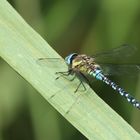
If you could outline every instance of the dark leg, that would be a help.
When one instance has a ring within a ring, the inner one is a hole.
[[[72,79],[69,80],[72,81],[76,78],[76,76],[75,74]]]
[[[83,86],[84,90],[86,90],[86,88],[83,82],[87,83],[90,87],[91,87],[90,83],[87,77],[82,73],[79,72],[75,74],[77,75],[77,76],[80,81],[79,85],[78,86],[75,91],[75,93],[76,93],[81,85]]]
[[[60,78],[61,77],[62,77],[70,81],[73,81],[74,80],[76,76],[72,70],[72,69],[67,70],[69,71],[61,72],[56,72],[56,74],[60,74],[61,75],[57,77],[56,80]],[[69,76],[70,75],[74,75],[72,79],[68,79],[64,76]]]
[[[83,89],[86,90],[86,88],[82,81],[81,80],[78,86],[74,92],[76,93],[81,85],[85,88]]]
[[[67,72],[56,72],[56,74],[60,74],[57,78],[56,76],[56,80],[60,78],[60,77],[69,76],[70,75],[70,71],[65,71]]]

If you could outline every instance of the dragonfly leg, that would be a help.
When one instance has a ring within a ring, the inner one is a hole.
[[[74,75],[72,79],[68,80],[70,81],[73,81],[76,77],[76,75]]]
[[[80,82],[75,91],[73,92],[76,93],[81,85],[85,88],[83,89],[86,90],[86,88],[84,84],[83,85],[83,81],[80,81]]]
[[[60,77],[69,76],[70,75],[70,71],[67,71],[63,72],[56,72],[56,74],[60,74],[57,78],[56,76],[56,80],[60,78]]]
[[[61,74],[58,77],[56,77],[56,80],[59,79],[60,77],[62,77],[70,81],[73,81],[76,78],[76,75],[73,73],[71,69],[68,70],[68,71],[65,71],[65,72],[56,72],[56,74]],[[70,75],[74,75],[72,78],[72,79],[67,79],[66,77]],[[66,77],[65,77],[66,76]]]

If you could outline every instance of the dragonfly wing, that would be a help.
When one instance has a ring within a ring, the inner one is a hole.
[[[36,62],[38,65],[43,66],[47,66],[52,68],[53,67],[64,67],[62,66],[66,65],[63,59],[61,58],[38,58]]]
[[[122,64],[124,65],[114,64],[100,64],[101,67],[105,75],[115,75],[119,76],[120,74],[120,76],[124,75],[131,76],[137,76],[140,72],[140,65],[130,64],[124,64],[126,65]]]
[[[119,47],[113,49],[107,52],[99,53],[98,53],[94,56],[96,60],[97,63],[105,63],[103,62],[108,63],[106,62],[111,63],[116,63],[117,60],[117,62],[121,61],[120,62],[124,61],[134,54],[135,54],[137,49],[136,46],[134,46],[125,44],[123,45],[122,45]],[[128,60],[127,61],[128,63]]]

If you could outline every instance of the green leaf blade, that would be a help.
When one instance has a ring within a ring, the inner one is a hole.
[[[67,67],[63,61],[59,64],[52,68],[47,65],[43,67],[37,64],[37,59],[42,57],[55,58],[61,58],[46,42],[41,36],[36,33],[15,11],[8,3],[7,1],[0,1],[0,8],[1,9],[0,16],[0,56],[14,69],[35,88],[46,100],[74,126],[89,139],[99,140],[102,139],[106,140],[113,139],[111,140],[125,139],[129,140],[133,139],[137,140],[140,139],[140,135],[128,124],[116,113],[95,94],[94,91],[89,88],[86,92],[79,91],[75,95],[74,91],[78,83],[78,79],[71,82],[63,78],[58,79],[60,80],[55,80],[56,77],[55,72],[63,70],[66,71]],[[62,64],[62,67],[58,66]]]

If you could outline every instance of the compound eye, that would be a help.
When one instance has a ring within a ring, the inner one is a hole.
[[[65,58],[66,65],[67,64],[68,65],[72,64],[72,60],[73,60],[76,55],[77,57],[77,53],[73,53],[69,55]]]

